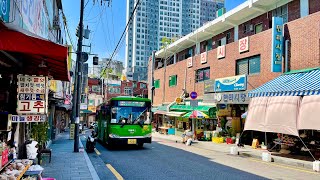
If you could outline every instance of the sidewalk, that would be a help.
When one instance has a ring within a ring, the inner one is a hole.
[[[234,144],[232,145],[224,143],[222,144],[218,144],[208,141],[196,141],[191,145],[193,146],[202,149],[210,150],[223,153],[230,154],[230,147],[235,146]],[[305,168],[311,170],[312,170],[313,166],[312,162],[294,159],[276,156],[272,155],[273,162],[283,164],[290,165],[292,166]],[[261,161],[262,157],[262,152],[268,152],[265,150],[254,149],[249,146],[245,145],[245,147],[243,148],[238,148],[239,153],[242,157],[243,156],[260,159]],[[152,137],[176,142],[181,143],[182,138],[178,136],[172,135],[164,135],[157,132],[152,132]]]
[[[42,176],[45,177],[50,177],[55,178],[58,180],[100,180],[86,152],[73,153],[73,149],[74,141],[69,139],[69,132],[64,133],[59,135],[52,143],[50,147],[52,150],[52,159],[50,164],[48,161],[49,158],[46,157],[46,162],[41,165],[44,169]],[[80,147],[83,147],[80,140],[79,141]]]

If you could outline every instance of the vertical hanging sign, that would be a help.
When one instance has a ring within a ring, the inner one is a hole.
[[[272,17],[272,35],[271,60],[271,72],[282,72],[282,64],[283,46],[283,18],[277,17]]]

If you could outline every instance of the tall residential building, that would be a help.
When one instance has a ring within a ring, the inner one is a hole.
[[[132,22],[128,28],[126,39],[126,50],[125,69],[128,80],[145,81],[147,80],[147,72],[148,60],[153,50],[159,50],[162,45],[163,47],[162,39],[165,37],[169,39],[177,39],[190,33],[200,27],[205,23],[216,18],[216,11],[224,6],[224,0],[140,0],[140,5],[139,5]],[[127,23],[129,19],[138,0],[127,0]]]

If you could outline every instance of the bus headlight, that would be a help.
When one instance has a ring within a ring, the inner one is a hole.
[[[120,136],[115,134],[109,134],[109,137],[112,138],[120,138]]]
[[[151,138],[152,134],[150,133],[145,135],[144,136],[144,137],[149,138]]]

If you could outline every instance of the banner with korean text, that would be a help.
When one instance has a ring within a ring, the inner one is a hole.
[[[282,64],[283,46],[283,19],[279,17],[272,17],[272,42],[271,53],[272,51],[271,58],[271,72],[282,72]]]
[[[39,122],[44,121],[42,116],[40,117],[39,115],[46,115],[48,111],[47,103],[48,101],[48,81],[47,77],[41,76],[18,75],[18,84],[17,113],[20,115],[28,115],[28,116],[20,118],[15,122],[28,122],[28,119],[32,122]],[[38,119],[42,119],[43,120],[38,120]]]

